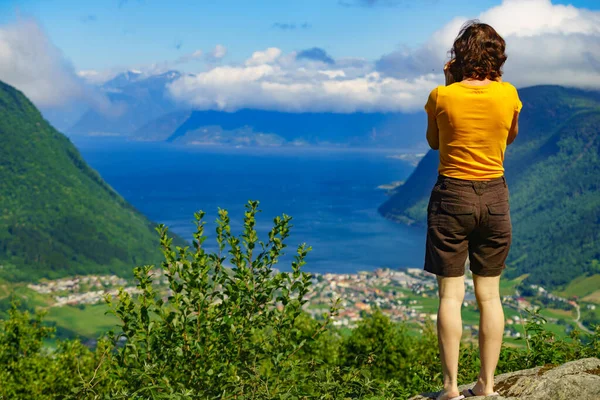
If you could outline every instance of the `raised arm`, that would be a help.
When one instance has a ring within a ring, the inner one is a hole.
[[[519,114],[523,106],[522,102],[519,98],[517,90],[512,85],[508,84],[512,88],[513,92],[514,100],[514,112],[512,121],[510,129],[508,134],[507,141],[507,146],[514,142],[518,134],[518,124]]]
[[[426,137],[429,145],[433,150],[439,150],[439,130],[436,119],[435,117],[428,114],[428,121]]]
[[[513,117],[513,118],[510,129],[508,134],[507,143],[509,145],[513,143],[515,139],[518,134],[518,122],[519,112],[515,110]]]
[[[436,113],[437,106],[438,88],[434,88],[430,93],[427,102],[425,106],[425,110],[428,118],[426,137],[429,145],[432,149],[437,150],[439,149],[439,131],[436,119],[437,111]]]

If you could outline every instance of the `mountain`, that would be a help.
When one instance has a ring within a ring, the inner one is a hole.
[[[74,125],[88,110],[88,106],[83,102],[76,102],[58,107],[40,107],[40,111],[49,123],[58,130],[62,132],[66,131]]]
[[[192,113],[191,109],[190,110],[177,111],[166,114],[149,122],[133,132],[130,136],[132,139],[142,141],[166,141],[177,129],[180,126],[189,118]]]
[[[524,106],[520,116],[518,138],[506,151],[505,172],[511,194],[511,214],[513,225],[513,242],[508,262],[507,276],[514,277],[529,273],[527,281],[553,287],[563,285],[584,274],[600,273],[598,262],[600,258],[600,93],[553,86],[538,86],[519,90]],[[430,151],[423,159],[410,177],[378,211],[387,218],[406,223],[425,224],[428,197],[437,175],[438,153]]]
[[[43,277],[49,278],[88,273],[104,273],[129,274],[133,266],[159,261],[158,237],[153,228],[153,224],[126,202],[89,167],[69,140],[47,123],[32,103],[20,92],[0,81],[0,202],[2,209],[0,224],[0,277],[13,280],[31,280]]]
[[[350,114],[330,113],[294,113],[248,109],[244,109],[235,112],[211,111],[194,111],[188,119],[174,131],[168,139],[169,142],[189,143],[200,142],[205,143],[264,144],[268,145],[291,144],[412,147],[416,145],[414,132],[421,132],[425,129],[423,113],[408,114],[396,113],[354,113]]]
[[[115,109],[111,113],[106,115],[94,110],[89,110],[68,130],[68,134],[79,135],[110,135],[127,136],[152,120],[179,109],[179,107],[169,95],[165,86],[182,76],[178,71],[169,71],[159,75],[146,76],[134,71],[128,71],[105,83],[101,88],[113,104]]]
[[[415,132],[423,132],[425,119],[422,112],[413,114],[393,113],[294,113],[245,109],[233,112],[191,110],[175,102],[168,93],[167,85],[183,76],[178,71],[171,71],[158,75],[149,76],[138,71],[127,71],[117,76],[100,87],[114,106],[109,115],[93,110],[76,113],[71,110],[47,110],[47,118],[66,127],[77,114],[82,116],[66,131],[71,135],[124,136],[141,141],[165,141],[186,144],[215,144],[239,146],[320,145],[385,147],[389,146],[411,148],[425,146],[425,140],[415,141]]]
[[[136,82],[143,80],[145,76],[141,71],[131,70],[119,74],[112,79],[104,83],[103,88],[117,90],[124,87]]]

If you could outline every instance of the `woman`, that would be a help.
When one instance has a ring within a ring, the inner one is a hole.
[[[499,291],[499,282],[511,242],[511,222],[509,212],[509,194],[504,174],[503,162],[506,146],[514,141],[518,131],[518,114],[523,106],[513,85],[501,81],[502,67],[506,60],[504,40],[491,26],[472,20],[462,28],[451,49],[451,60],[445,66],[446,86],[440,86],[432,91],[425,107],[428,117],[427,139],[431,148],[440,151],[439,177],[432,191],[428,207],[428,225],[425,270],[437,275],[439,288],[438,337],[443,373],[443,389],[437,398],[441,400],[454,400],[481,395],[498,395],[494,390],[494,377],[502,342],[504,327],[504,317]],[[457,380],[460,341],[462,334],[461,307],[464,297],[464,275],[467,256],[470,263],[480,315],[479,343],[481,367],[477,383],[461,394],[458,389]]]

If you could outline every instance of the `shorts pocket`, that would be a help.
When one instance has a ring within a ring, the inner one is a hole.
[[[456,234],[465,233],[471,229],[475,221],[474,214],[475,210],[474,205],[462,203],[452,203],[441,201],[437,221],[437,227],[446,232]]]
[[[473,214],[474,210],[473,205],[469,204],[458,204],[442,202],[440,205],[440,209],[444,212],[451,215],[466,215]]]
[[[440,202],[432,199],[430,199],[427,209],[427,222],[428,226],[431,226],[435,224],[435,219],[437,215],[439,210]]]
[[[490,220],[496,220],[501,221],[509,219],[509,213],[510,209],[508,201],[503,201],[494,203],[487,205]]]

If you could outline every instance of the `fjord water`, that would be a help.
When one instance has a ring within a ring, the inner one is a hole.
[[[348,273],[382,267],[422,267],[425,233],[422,228],[408,227],[386,220],[377,213],[377,207],[386,200],[385,192],[376,186],[407,178],[413,169],[408,163],[387,157],[393,153],[377,150],[363,150],[276,148],[224,148],[202,147],[188,148],[171,145],[142,143],[102,138],[74,139],[75,143],[88,163],[122,196],[153,221],[163,223],[187,240],[191,240],[194,229],[193,212],[200,210],[206,211],[206,249],[215,250],[215,221],[219,207],[229,210],[234,232],[240,233],[245,203],[250,199],[260,201],[257,229],[264,240],[275,216],[285,213],[293,217],[293,226],[286,251],[288,255],[277,267],[288,270],[290,257],[298,244],[305,242],[314,248],[307,258],[306,271]]]

